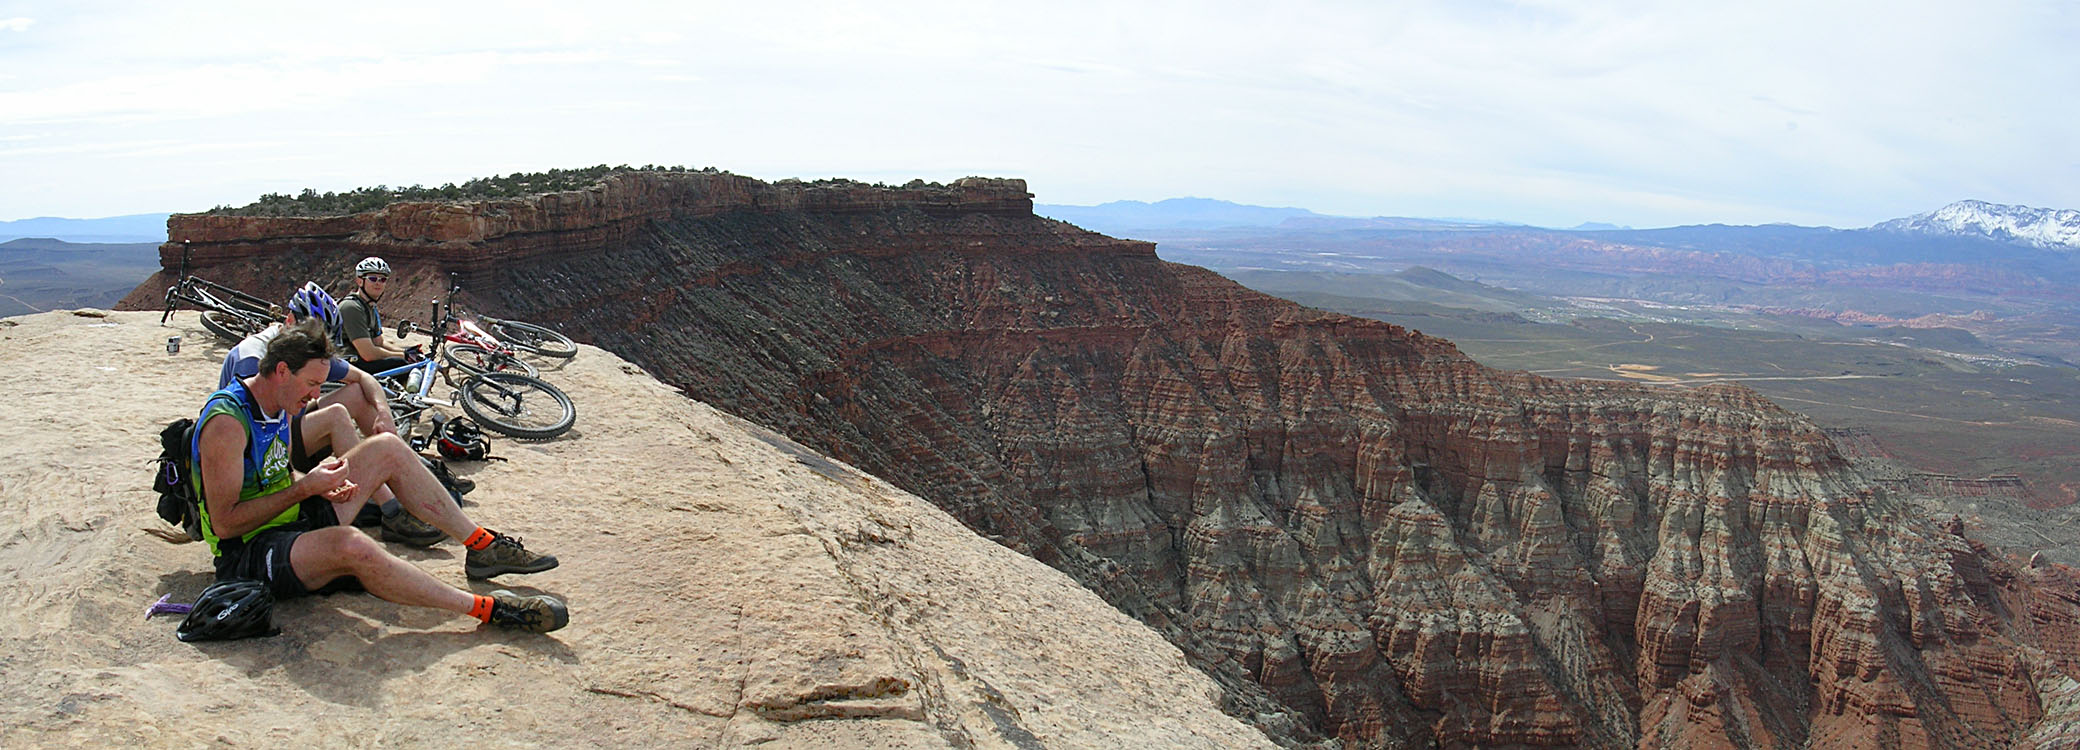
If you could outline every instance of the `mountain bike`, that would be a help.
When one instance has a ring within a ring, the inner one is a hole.
[[[438,350],[446,365],[459,371],[471,374],[494,372],[515,372],[532,377],[540,377],[540,372],[535,366],[518,357],[516,351],[472,321],[460,318],[451,304],[446,307],[446,312],[427,333],[443,340],[446,344]],[[415,331],[424,330],[406,319],[397,325],[397,336],[401,340]],[[451,285],[449,292],[450,298],[460,287]]]
[[[181,264],[177,273],[177,282],[167,288],[161,324],[165,324],[183,302],[200,309],[202,326],[221,339],[233,344],[281,319],[285,314],[279,307],[261,298],[189,274],[190,251],[184,243]]]
[[[488,429],[519,439],[547,439],[566,433],[575,424],[575,407],[567,395],[550,383],[517,372],[495,371],[472,372],[460,367],[450,366],[466,375],[449,402],[430,396],[436,376],[442,375],[444,337],[434,331],[432,348],[423,360],[375,373],[391,399],[394,418],[402,425],[416,419],[431,405],[459,405],[465,413]],[[401,321],[398,328],[400,340],[419,328],[409,321]],[[432,320],[442,320],[443,301],[435,299]],[[452,371],[442,379],[453,386],[455,378]]]
[[[517,349],[474,322],[456,314],[456,294],[463,289],[450,274],[447,286],[447,303],[435,303],[436,318],[430,331],[409,320],[398,320],[397,325],[397,340],[402,341],[413,332],[424,332],[446,343],[439,351],[448,367],[470,374],[482,374],[486,372],[517,372],[529,378],[541,378],[541,371],[519,357]]]
[[[488,333],[513,349],[541,356],[562,359],[572,359],[578,351],[573,341],[561,333],[545,327],[525,322],[479,315],[477,320]]]

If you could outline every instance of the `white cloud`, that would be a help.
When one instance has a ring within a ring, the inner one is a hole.
[[[35,19],[24,17],[13,17],[11,18],[0,19],[0,31],[25,32],[36,23]]]

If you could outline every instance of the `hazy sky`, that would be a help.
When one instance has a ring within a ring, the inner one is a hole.
[[[838,177],[889,182],[981,175],[1026,178],[1038,202],[1079,204],[1196,196],[1341,214],[1501,219],[1558,227],[1596,220],[1643,227],[1705,222],[1864,225],[1966,199],[2080,209],[2080,2],[1282,2],[1077,3],[503,2],[31,2],[0,0],[0,220],[44,216],[91,217],[243,205],[268,192],[440,183],[518,171],[606,164],[709,166],[761,179]]]

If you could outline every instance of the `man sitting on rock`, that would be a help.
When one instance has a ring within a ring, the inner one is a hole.
[[[343,387],[323,396],[290,419],[291,469],[307,473],[322,459],[334,452],[344,452],[358,442],[358,434],[372,435],[396,432],[387,396],[374,377],[335,356],[329,360],[325,381],[343,383]],[[226,354],[217,387],[221,389],[259,373],[259,365],[269,343],[302,320],[323,322],[327,335],[337,341],[343,320],[333,297],[312,281],[290,295],[285,320],[243,339]],[[382,539],[421,547],[430,546],[447,537],[437,528],[403,510],[390,487],[382,486],[373,493],[372,501],[379,510]],[[323,408],[339,403],[351,419],[343,419],[340,411]]]
[[[469,520],[410,448],[394,433],[378,433],[299,474],[291,469],[291,415],[315,399],[327,375],[332,353],[329,341],[315,320],[275,335],[258,364],[258,373],[211,394],[198,417],[192,451],[201,497],[201,529],[214,555],[217,577],[263,580],[278,599],[350,587],[347,578],[381,599],[401,604],[449,609],[501,627],[534,632],[552,632],[568,622],[566,606],[549,595],[522,596],[502,589],[481,596],[446,585],[416,566],[392,555],[368,536],[347,525],[377,486],[390,485],[404,506],[468,547],[464,571],[470,579],[556,568],[556,558],[530,552],[517,540],[480,527]],[[337,410],[343,421],[345,408],[336,404],[318,411]]]
[[[393,369],[415,361],[416,351],[399,348],[386,342],[382,329],[383,323],[376,306],[391,275],[391,268],[382,258],[371,256],[357,263],[355,274],[356,290],[340,303],[347,359],[357,367],[372,373]]]

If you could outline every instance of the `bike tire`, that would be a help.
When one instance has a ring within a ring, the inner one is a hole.
[[[570,430],[575,422],[575,408],[568,396],[554,386],[537,378],[506,372],[490,372],[470,378],[460,389],[458,399],[464,411],[473,419],[488,429],[513,437],[527,439],[553,438]]]
[[[578,351],[573,341],[559,332],[533,324],[509,320],[485,318],[480,321],[490,333],[508,346],[542,356],[563,359],[572,359]]]
[[[228,343],[235,345],[247,337],[264,329],[265,324],[258,324],[251,318],[224,312],[204,309],[201,313],[201,322],[204,328]]]
[[[237,310],[252,313],[264,318],[274,318],[275,305],[259,297],[225,285],[194,277],[192,281],[203,295],[209,297],[219,304]]]
[[[442,348],[443,363],[467,375],[473,376],[491,372],[515,372],[532,377],[540,377],[537,367],[516,357],[491,351],[473,344],[451,343]]]

